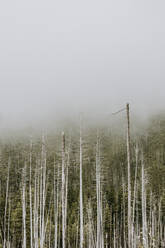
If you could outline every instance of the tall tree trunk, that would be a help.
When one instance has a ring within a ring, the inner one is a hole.
[[[146,190],[145,185],[146,181],[144,169],[144,163],[143,152],[142,155],[142,228],[143,242],[143,246],[146,248],[148,248],[148,238],[147,223],[146,208]]]
[[[138,163],[138,155],[139,153],[138,144],[136,144],[135,152],[136,164],[135,173],[134,188],[133,206],[132,211],[132,235],[131,233],[132,239],[132,245],[135,245],[136,248],[136,242],[135,238],[136,240],[135,224],[135,211],[136,197],[137,191],[136,193],[137,189],[137,179]]]
[[[57,175],[56,177],[55,163],[54,165],[54,219],[55,223],[54,236],[54,248],[57,248],[58,240],[58,216],[59,212],[58,214],[59,200],[59,165],[58,168]]]
[[[100,140],[99,131],[97,131],[97,136],[96,153],[96,185],[97,203],[97,241],[96,248],[100,248],[103,247],[104,242],[103,237],[103,231],[102,214],[102,206],[101,189],[101,176],[100,153]]]
[[[132,243],[131,245],[132,241],[131,243],[132,240],[131,236],[132,232],[132,225],[131,208],[131,183],[130,166],[130,123],[129,108],[129,104],[126,105],[127,115],[127,157],[128,173],[128,248],[132,248]]]
[[[40,228],[40,248],[42,248],[44,247],[45,235],[45,212],[46,194],[46,161],[46,152],[45,141],[45,137],[43,134],[42,139],[42,146],[41,163],[41,173],[40,190],[41,190],[40,195]]]
[[[11,204],[10,195],[9,198],[9,203],[8,216],[8,230],[7,243],[7,248],[10,248],[10,225],[11,211]]]
[[[30,209],[30,242],[31,248],[33,248],[33,216],[32,211],[33,213],[32,206],[32,188],[31,184],[32,184],[31,176],[32,172],[31,173],[32,167],[32,139],[30,142],[30,153],[29,160],[30,168],[29,175],[30,173],[29,177],[30,175],[29,182],[29,193]]]
[[[23,243],[22,247],[25,248],[26,248],[26,163],[25,161],[25,165],[23,169],[22,176],[22,209],[23,225]]]
[[[122,201],[123,209],[123,248],[126,248],[126,214],[125,199],[125,190],[126,192],[125,186],[124,177],[122,177],[122,184],[123,198],[123,203]]]
[[[35,174],[34,191],[34,201],[33,218],[33,223],[34,227],[33,225],[34,235],[34,248],[38,248],[38,230],[39,218],[38,214],[39,202],[39,196],[40,192],[39,185],[40,178],[39,173],[39,165],[40,163],[37,159],[36,164]]]
[[[83,162],[82,155],[82,116],[80,116],[80,248],[83,248],[84,239],[83,224],[83,196],[82,181],[82,166]]]
[[[63,131],[62,136],[62,247],[65,248],[66,236],[65,221],[65,186],[66,182],[65,167],[65,135]]]
[[[87,209],[88,219],[88,248],[95,248],[96,246],[96,241],[95,237],[94,228],[92,214],[92,210],[90,201],[89,201]]]
[[[69,151],[68,149],[67,159],[65,169],[65,235],[66,237],[67,221],[67,214],[68,200],[68,170],[70,162],[70,156]],[[66,241],[65,242],[66,244]]]

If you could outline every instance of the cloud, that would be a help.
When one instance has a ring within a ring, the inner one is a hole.
[[[165,59],[165,32],[164,27],[165,17],[163,12],[165,5],[164,1],[100,1],[34,1],[25,2],[19,1],[6,1],[1,3],[0,14],[0,112],[4,120],[14,120],[18,123],[24,121],[43,120],[53,115],[66,115],[80,111],[93,112],[107,112],[122,106],[128,101],[132,104],[133,110],[138,111],[143,115],[163,109],[165,104],[164,95],[165,88],[164,83],[165,77],[164,73]]]

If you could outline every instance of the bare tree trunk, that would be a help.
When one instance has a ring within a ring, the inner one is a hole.
[[[66,236],[65,219],[65,189],[66,185],[65,164],[65,135],[63,131],[62,136],[62,247],[65,248]]]
[[[45,235],[45,210],[46,192],[46,155],[45,138],[43,134],[42,139],[42,146],[41,163],[41,175],[40,190],[41,188],[40,197],[40,219],[41,217],[40,224],[40,248],[42,248],[44,247]]]
[[[113,244],[114,248],[116,248],[116,215],[115,213],[113,217],[114,229],[114,237]]]
[[[149,247],[152,247],[152,190],[150,193],[150,207],[149,222],[149,231],[150,235],[149,242]]]
[[[82,162],[83,164],[82,157],[82,118],[80,115],[80,248],[83,248],[84,239],[83,224],[83,198],[82,183]]]
[[[123,195],[123,237],[124,241],[123,239],[124,245],[123,243],[123,248],[126,248],[126,226],[125,228],[126,224],[125,226],[126,221],[124,220],[126,220],[126,216],[125,203],[125,190],[126,192],[125,188],[125,184],[124,179],[122,176],[122,181]]]
[[[43,179],[42,174],[43,176],[43,169],[42,162],[40,159],[40,168],[39,173],[40,171],[39,176],[40,176],[39,187],[40,191],[39,196],[40,194],[39,201],[39,233],[40,241],[40,245],[41,247],[42,237],[42,208],[43,210],[42,205],[43,196],[42,198],[43,191]]]
[[[10,219],[11,215],[10,217],[11,213],[11,208],[10,195],[9,198],[9,203],[8,216],[8,231],[7,244],[7,248],[10,248]]]
[[[146,208],[146,193],[145,184],[146,178],[145,180],[144,166],[144,162],[143,153],[142,155],[142,226],[143,242],[143,246],[146,248],[148,248],[148,239],[147,224]]]
[[[32,161],[32,139],[30,142],[30,154],[29,158],[30,170],[29,175],[30,173],[29,184],[29,193],[30,209],[30,242],[31,248],[33,248],[33,216],[32,211],[33,213],[32,206],[32,190],[31,186],[32,182],[31,177],[31,171],[32,167],[31,169]]]
[[[108,234],[106,232],[106,248],[108,248]]]
[[[131,208],[131,183],[130,166],[130,123],[129,108],[129,104],[126,105],[127,115],[127,156],[128,172],[128,248],[132,248],[132,243],[131,245],[132,241],[131,243],[132,239],[131,237],[132,229],[132,225]]]
[[[103,231],[102,214],[102,206],[101,189],[101,178],[100,157],[100,143],[99,130],[97,133],[97,137],[96,154],[96,184],[97,202],[97,241],[96,248],[100,248],[103,247],[104,243],[103,235]]]
[[[99,147],[99,134],[97,134],[97,138],[96,153],[96,185],[97,201],[97,243],[96,247],[99,248],[101,247],[101,225],[100,221],[101,223],[100,216],[100,164]]]
[[[58,216],[59,212],[58,214],[59,200],[59,165],[58,167],[57,178],[55,172],[55,167],[54,170],[54,214],[55,222],[54,237],[54,248],[57,248],[58,234]]]
[[[39,220],[38,216],[39,200],[39,192],[40,194],[39,187],[39,179],[40,181],[38,170],[38,165],[39,163],[37,159],[36,164],[35,175],[34,192],[34,205],[33,214],[34,218],[33,222],[34,228],[33,226],[34,234],[34,248],[38,248],[38,222],[39,224],[38,218]]]
[[[25,165],[23,169],[22,176],[22,209],[23,225],[23,243],[22,247],[25,248],[26,248],[26,163],[25,161]]]
[[[69,152],[71,151],[68,150],[67,160],[66,164],[65,173],[65,235],[66,237],[66,232],[67,230],[66,231],[67,225],[67,213],[68,199],[68,170],[70,162],[70,156]],[[66,244],[66,241],[65,242]]]
[[[102,199],[102,187],[99,188],[101,188],[100,191],[100,218],[101,222],[100,220],[101,228],[101,242],[102,248],[104,248],[104,236],[103,221],[103,214]]]
[[[136,242],[135,237],[136,239],[135,224],[135,209],[136,199],[137,181],[137,177],[138,161],[138,155],[139,153],[138,144],[136,144],[135,152],[136,162],[135,174],[134,189],[134,195],[133,202],[132,217],[132,235],[131,233],[132,239],[132,245],[135,245],[136,248]]]

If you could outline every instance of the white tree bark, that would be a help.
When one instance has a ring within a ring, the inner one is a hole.
[[[123,196],[123,231],[124,243],[124,247],[122,248],[126,248],[126,220],[125,222],[126,218],[126,214],[125,199],[125,195],[126,191],[125,186],[124,177],[122,177],[122,182]]]
[[[32,184],[31,176],[32,172],[31,173],[32,167],[32,139],[30,142],[30,148],[29,163],[30,168],[29,175],[29,193],[30,209],[30,242],[31,248],[33,248],[33,216],[32,212],[33,214],[32,203],[32,188],[31,184]]]
[[[67,220],[67,213],[68,199],[68,170],[70,162],[70,155],[68,150],[67,160],[65,170],[65,175],[66,173],[65,178],[65,236],[66,234]]]
[[[80,248],[83,248],[84,238],[83,222],[83,197],[82,182],[82,167],[83,163],[82,154],[82,117],[80,117]]]
[[[132,246],[133,244],[136,248],[136,239],[135,224],[135,211],[136,197],[137,191],[136,193],[137,189],[137,179],[138,163],[138,157],[139,151],[138,144],[136,144],[135,152],[136,162],[135,174],[134,187],[134,194],[133,201],[132,216],[132,235],[131,233],[132,239]]]
[[[146,248],[148,248],[148,238],[147,223],[146,208],[146,189],[145,185],[146,181],[144,169],[144,163],[143,152],[142,155],[142,232],[143,242],[143,246]]]
[[[54,248],[57,248],[58,240],[58,213],[59,197],[59,166],[58,168],[57,177],[56,174],[55,162],[54,165],[54,219],[55,223],[54,236]]]
[[[38,248],[38,239],[39,241],[38,234],[38,230],[39,218],[38,214],[39,202],[39,193],[40,195],[39,186],[39,179],[40,181],[38,168],[39,166],[39,162],[37,159],[36,164],[35,175],[34,192],[34,202],[33,217],[34,220],[33,221],[34,228],[33,226],[34,234],[34,248]]]
[[[66,181],[64,180],[66,180],[65,171],[65,135],[63,131],[62,136],[62,247],[65,248],[65,240],[66,242],[65,238],[66,240],[65,233],[66,235],[65,230],[65,185]]]
[[[127,115],[127,157],[128,173],[128,248],[132,248],[132,240],[131,236],[132,232],[132,223],[131,206],[131,183],[130,166],[130,123],[129,108],[129,104],[126,105]]]
[[[43,134],[42,139],[42,146],[41,163],[41,173],[40,190],[41,188],[40,197],[41,197],[40,202],[40,229],[41,227],[40,234],[40,248],[42,248],[44,247],[45,235],[45,210],[46,192],[46,152],[45,141],[45,137]]]
[[[97,137],[96,154],[96,185],[97,203],[97,239],[96,248],[103,248],[104,245],[103,232],[102,213],[102,206],[101,189],[101,170],[100,153],[100,142],[99,131],[97,131]]]
[[[68,151],[67,161],[66,159],[65,142],[65,135],[63,131],[62,136],[62,247],[65,248],[66,246],[66,230],[67,222],[66,224],[67,218],[67,204],[68,186],[68,171],[69,157],[69,153]]]
[[[8,230],[7,243],[7,248],[10,248],[10,224],[11,212],[11,208],[10,195],[9,198],[9,205],[8,209],[9,207],[8,212]]]
[[[22,209],[23,225],[23,241],[22,248],[26,248],[26,163],[25,161],[25,165],[23,169],[22,176]]]

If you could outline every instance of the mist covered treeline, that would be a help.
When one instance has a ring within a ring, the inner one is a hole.
[[[60,127],[54,132],[43,132],[39,137],[21,138],[5,142],[1,141],[0,150],[0,247],[6,248],[27,248],[77,247],[100,248],[127,248],[139,247],[152,248],[165,247],[165,117],[158,117],[151,120],[145,131],[136,135],[131,132],[130,147],[130,178],[128,174],[128,145],[126,137],[126,129],[119,133],[113,128],[102,125],[84,125],[83,119],[80,125],[66,126],[62,131]]]

